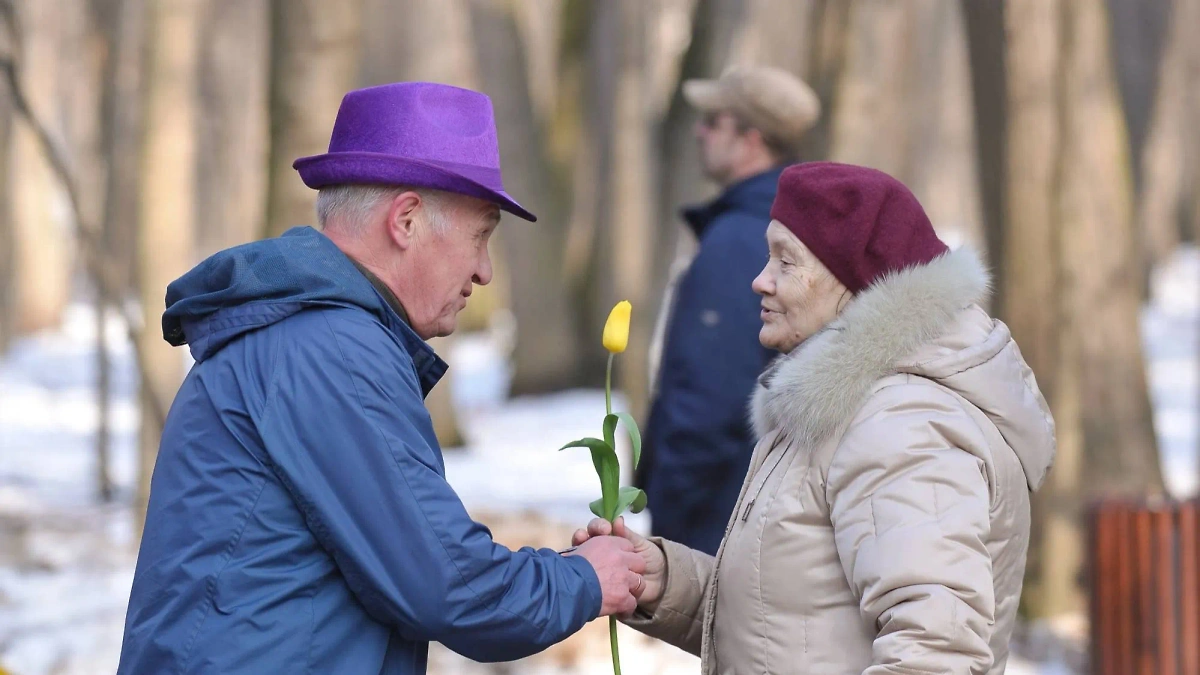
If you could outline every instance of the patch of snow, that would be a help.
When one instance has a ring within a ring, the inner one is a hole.
[[[1155,270],[1151,278],[1151,300],[1142,312],[1142,332],[1148,366],[1148,377],[1165,483],[1170,493],[1177,498],[1190,498],[1200,493],[1200,248],[1191,245],[1179,247],[1170,261]]]

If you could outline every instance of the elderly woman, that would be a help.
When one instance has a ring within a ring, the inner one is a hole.
[[[629,538],[648,563],[644,591],[629,625],[702,657],[703,673],[833,673],[838,674],[1003,673],[1021,589],[1030,527],[1030,494],[1043,482],[1056,451],[1051,414],[1007,327],[980,308],[989,288],[988,273],[971,250],[947,251],[913,194],[895,179],[875,170],[826,162],[792,166],[782,174],[767,236],[771,256],[752,287],[762,296],[761,344],[783,353],[762,376],[750,407],[759,442],[721,548],[715,558],[668,541],[643,538],[617,522],[616,534]],[[611,530],[602,520],[575,534],[575,543]]]

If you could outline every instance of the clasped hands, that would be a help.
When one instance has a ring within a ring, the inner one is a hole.
[[[633,613],[640,603],[644,606],[656,604],[661,598],[665,581],[665,556],[659,547],[641,535],[626,527],[623,518],[618,517],[613,524],[601,518],[593,519],[586,528],[579,529],[572,536],[572,548],[564,551],[563,555],[577,555],[585,558],[594,568],[600,581],[603,598],[601,616],[614,615],[627,616]]]

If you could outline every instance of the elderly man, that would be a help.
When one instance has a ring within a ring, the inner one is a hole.
[[[243,245],[214,255],[168,287],[163,336],[174,345],[188,344],[196,362],[174,401],[164,429],[126,622],[119,673],[372,673],[425,673],[428,642],[437,641],[475,660],[498,661],[524,657],[565,638],[597,616],[633,611],[645,566],[622,540],[607,538],[562,555],[549,550],[511,550],[494,543],[487,529],[472,521],[444,475],[444,464],[423,399],[447,368],[423,340],[452,333],[474,284],[485,285],[493,277],[487,244],[504,210],[531,221],[536,219],[503,191],[491,104],[483,94],[443,85],[403,83],[350,92],[341,103],[328,153],[295,161],[304,183],[318,190],[317,217],[323,231],[296,227],[279,238]]]
[[[765,67],[731,67],[719,79],[686,81],[683,94],[702,115],[694,130],[705,175],[723,190],[713,202],[685,209],[683,216],[699,241],[698,253],[678,281],[673,300],[664,304],[669,313],[659,375],[646,432],[640,484],[646,489],[654,533],[715,555],[747,470],[755,442],[745,412],[755,381],[772,355],[758,343],[760,300],[750,287],[768,254],[765,233],[770,219],[769,212],[783,166],[796,160],[799,142],[818,117],[820,101],[807,85],[786,71]]]

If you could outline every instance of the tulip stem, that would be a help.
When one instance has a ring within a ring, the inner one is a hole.
[[[605,394],[606,392],[606,414],[611,415],[612,413],[611,391],[612,369],[614,357],[614,354],[610,353],[608,357],[607,366]]]
[[[617,628],[617,620],[615,616],[610,615],[609,619],[610,629],[610,640],[612,657],[613,661],[614,675],[621,675],[621,671],[618,647]]]
[[[614,675],[621,675],[617,631],[617,621],[615,616],[609,616],[610,640],[610,645],[613,661]],[[614,354],[610,352],[607,360],[605,394],[606,394],[606,413],[611,416],[612,413],[611,388],[612,370]]]

